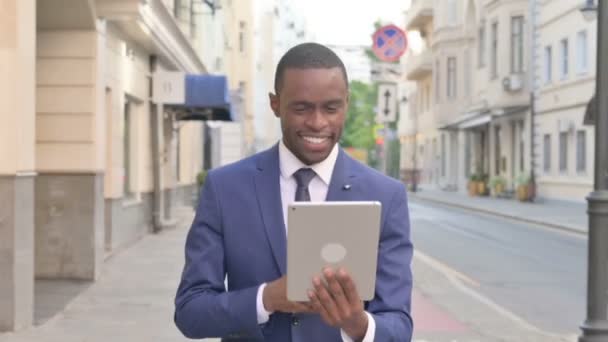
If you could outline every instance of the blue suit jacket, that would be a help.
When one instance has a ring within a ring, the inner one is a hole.
[[[318,315],[274,313],[266,324],[257,325],[256,296],[259,285],[279,278],[286,273],[286,232],[283,219],[279,179],[278,145],[270,149],[238,162],[209,172],[204,185],[194,221],[187,237],[185,266],[175,301],[175,323],[184,335],[190,338],[221,337],[226,341],[275,341],[280,342],[341,341],[339,329],[325,325]],[[365,304],[366,310],[373,315],[376,323],[375,341],[410,341],[413,327],[410,311],[412,282],[411,263],[413,249],[410,239],[409,219],[405,187],[400,182],[385,176],[351,158],[341,149],[334,169],[327,196],[327,201],[348,201],[373,200],[382,202],[382,212],[375,298]],[[346,190],[344,184],[352,185]],[[227,275],[227,290],[224,282]]]

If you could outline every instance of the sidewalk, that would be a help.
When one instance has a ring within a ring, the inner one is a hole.
[[[177,329],[173,322],[174,297],[184,262],[184,244],[186,235],[194,213],[190,209],[184,216],[176,228],[156,234],[147,235],[131,246],[117,253],[105,262],[99,280],[93,283],[88,283],[86,287],[63,311],[46,321],[42,325],[14,333],[0,333],[0,342],[96,342],[109,341],[150,342],[188,341]]]
[[[461,208],[503,217],[528,223],[536,224],[559,229],[580,234],[587,234],[588,227],[587,206],[585,203],[572,202],[552,200],[544,200],[537,202],[520,202],[514,199],[506,199],[490,197],[474,197],[459,193],[432,189],[422,189],[415,193],[409,191],[409,197],[413,199],[423,200],[432,202]]]

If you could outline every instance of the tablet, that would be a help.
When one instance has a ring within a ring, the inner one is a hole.
[[[325,266],[344,267],[348,270],[356,285],[360,296],[362,300],[370,300],[374,297],[379,239],[381,208],[381,202],[294,202],[288,206],[287,269],[287,296],[289,301],[308,301],[307,290],[312,288],[312,279],[314,275],[319,275]]]

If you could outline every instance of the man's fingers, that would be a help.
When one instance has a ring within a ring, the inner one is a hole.
[[[319,277],[315,277],[313,283],[315,287],[315,291],[319,301],[328,314],[331,318],[331,322],[335,325],[340,321],[340,315],[337,308],[336,304],[334,300]]]
[[[336,274],[331,270],[325,270],[324,273],[328,285],[327,287],[333,299],[336,304],[338,312],[341,314],[341,319],[350,317],[351,311],[349,300],[346,296],[342,286]]]
[[[329,325],[334,327],[335,323],[325,308],[321,303],[319,298],[316,292],[312,290],[308,290],[308,294],[312,308],[321,316],[322,320],[328,324]]]
[[[343,290],[348,302],[353,305],[360,302],[361,300],[357,290],[354,282],[351,277],[348,273],[344,268],[340,268],[337,274],[337,278]]]

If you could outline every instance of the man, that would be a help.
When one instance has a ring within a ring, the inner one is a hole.
[[[410,310],[412,279],[410,266],[412,255],[406,194],[404,185],[357,162],[345,154],[337,145],[342,132],[348,105],[348,81],[344,65],[334,52],[320,44],[306,43],[292,48],[280,59],[275,76],[275,94],[270,94],[270,106],[280,121],[284,138],[272,148],[231,165],[213,170],[207,176],[195,218],[186,242],[186,262],[176,299],[175,323],[184,335],[191,338],[220,337],[227,341],[410,341],[412,333]],[[324,269],[310,284],[309,302],[297,303],[286,300],[286,208],[293,200],[332,201],[381,201],[382,212],[375,296],[371,302],[363,303],[347,270]]]

